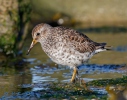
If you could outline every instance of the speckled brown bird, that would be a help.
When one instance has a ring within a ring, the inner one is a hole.
[[[62,26],[54,27],[51,26],[47,24],[43,23],[36,25],[35,27],[32,31],[32,34],[33,40],[28,51],[28,54],[30,51],[37,42],[39,42],[40,43],[42,48],[44,51],[49,57],[53,61],[58,64],[65,65],[70,67],[73,68],[73,74],[71,80],[71,82],[75,82],[77,74],[78,74],[77,66],[78,66],[86,62],[95,54],[100,53],[98,52],[109,50],[109,47],[105,45],[107,44],[105,43],[99,43],[95,42],[90,39],[84,34],[72,29],[63,27]]]

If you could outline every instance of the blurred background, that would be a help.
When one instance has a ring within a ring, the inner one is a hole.
[[[107,44],[113,46],[113,51],[105,52],[96,55],[90,60],[88,65],[92,67],[82,66],[81,70],[81,77],[85,79],[87,81],[95,79],[120,78],[124,75],[126,76],[127,70],[127,65],[126,67],[127,61],[127,5],[126,7],[127,1],[125,0],[0,0],[0,87],[2,90],[0,93],[0,97],[4,96],[5,93],[19,92],[24,93],[29,90],[29,91],[45,89],[42,85],[42,88],[41,88],[28,86],[30,84],[37,83],[35,84],[50,81],[62,81],[68,82],[71,77],[71,73],[72,73],[69,69],[65,67],[57,66],[50,60],[42,50],[39,43],[36,45],[28,56],[25,55],[29,47],[32,40],[31,32],[34,26],[40,23],[47,23],[53,26],[61,26],[70,27],[83,33],[93,40],[99,42],[107,42]],[[29,87],[25,88],[21,85]],[[84,69],[82,72],[82,67]],[[95,73],[99,73],[95,75]]]

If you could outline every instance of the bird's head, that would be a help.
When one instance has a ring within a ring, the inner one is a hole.
[[[44,39],[47,33],[47,28],[51,26],[50,25],[42,23],[37,25],[36,25],[32,31],[32,36],[33,40],[28,50],[27,55],[28,55],[31,50],[36,43],[38,42],[42,42]]]

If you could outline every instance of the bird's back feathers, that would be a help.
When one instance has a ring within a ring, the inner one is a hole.
[[[69,42],[70,46],[71,47],[76,50],[80,52],[80,53],[91,52],[95,51],[96,50],[102,51],[107,50],[106,47],[106,43],[98,43],[93,41],[84,34],[72,29],[63,27],[61,26],[57,27],[52,28],[55,29],[55,33],[58,34],[60,34],[63,38],[64,36],[64,40],[65,39]]]

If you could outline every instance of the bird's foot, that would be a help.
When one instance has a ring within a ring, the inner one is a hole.
[[[79,84],[80,86],[81,87],[85,89],[85,90],[89,92],[94,92],[88,88],[90,87],[87,87],[86,82],[81,78],[75,78],[73,81],[71,78],[71,83]]]
[[[92,92],[92,90],[91,90],[87,87],[86,82],[82,79],[80,79],[80,86],[83,86],[86,91]]]
[[[80,86],[82,86],[86,89],[84,90],[88,90],[87,85],[86,87],[86,82],[82,79],[80,79]]]

